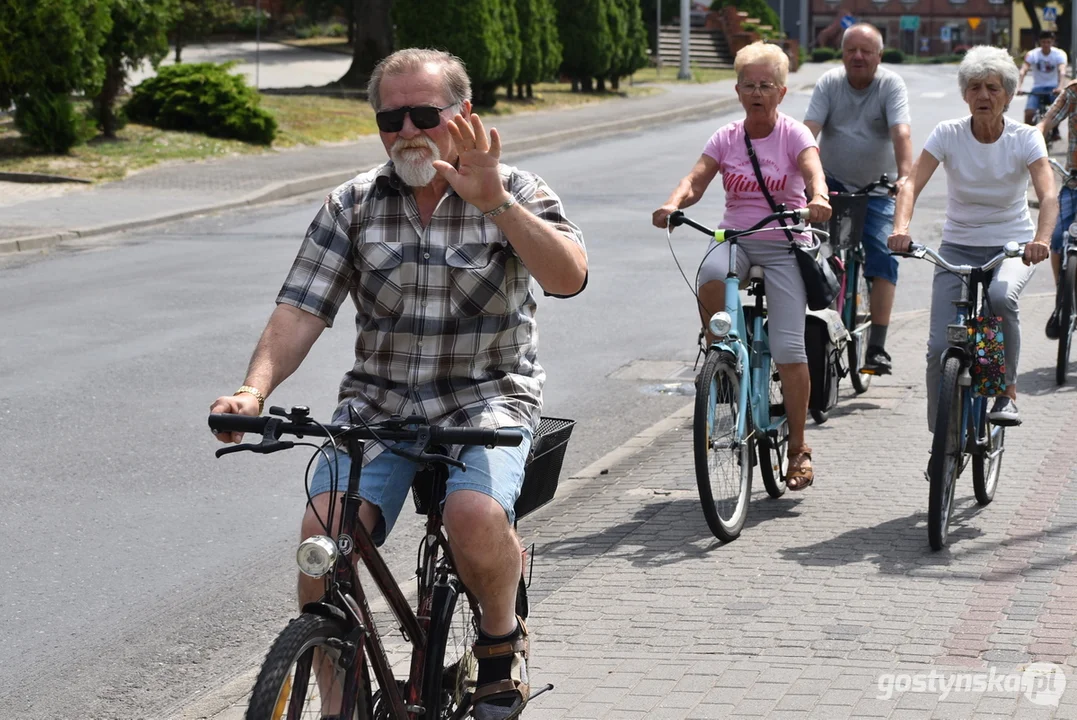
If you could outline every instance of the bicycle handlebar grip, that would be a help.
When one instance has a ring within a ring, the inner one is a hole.
[[[679,225],[683,224],[684,214],[682,211],[678,210],[670,214],[667,219],[668,223],[671,228],[681,226]]]
[[[431,441],[435,443],[454,445],[497,446],[513,447],[518,446],[523,442],[523,436],[520,431],[511,429],[454,428],[436,428],[431,428]]]
[[[794,211],[799,218],[803,220],[808,220],[810,215],[810,209],[805,207],[806,208],[801,208]]]
[[[225,432],[258,433],[263,433],[269,418],[261,417],[254,417],[236,414],[210,414],[208,422],[210,429],[217,434]]]

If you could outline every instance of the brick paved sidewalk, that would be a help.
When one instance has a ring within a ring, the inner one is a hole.
[[[926,530],[927,483],[922,478],[930,437],[926,430],[923,378],[927,313],[913,312],[894,322],[890,334],[896,374],[877,382],[860,398],[846,393],[826,424],[808,428],[819,477],[814,488],[770,501],[757,480],[745,530],[739,540],[723,547],[709,534],[699,507],[692,460],[690,408],[684,409],[601,474],[566,482],[556,501],[520,524],[525,541],[536,543],[531,624],[536,636],[531,674],[536,685],[556,685],[525,713],[529,720],[775,718],[1077,718],[1077,674],[1058,705],[1032,703],[1014,684],[1030,662],[1061,663],[1069,675],[1077,664],[1077,568],[1070,562],[1077,540],[1077,455],[1069,430],[1077,425],[1077,390],[1053,385],[1055,345],[1037,332],[1051,300],[1032,295],[1021,302],[1027,325],[1019,384],[1024,425],[1009,432],[999,489],[992,505],[978,509],[971,491],[971,470],[962,475],[949,548],[937,554],[929,549]],[[232,706],[222,712],[185,712],[183,718],[241,719],[253,669],[226,689]],[[990,692],[971,692],[972,673],[982,673]],[[936,691],[910,692],[914,680]],[[943,692],[940,681],[965,683]]]

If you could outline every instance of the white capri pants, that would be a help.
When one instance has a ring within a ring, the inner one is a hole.
[[[768,318],[768,334],[772,359],[779,364],[807,363],[804,339],[806,313],[807,309],[805,287],[792,249],[787,239],[761,239],[748,237],[737,242],[737,276],[742,279],[747,278],[751,265],[763,266]],[[729,271],[729,246],[712,241],[698,275],[698,286],[714,281],[724,281]]]

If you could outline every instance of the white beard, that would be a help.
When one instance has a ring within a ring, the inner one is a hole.
[[[398,139],[391,148],[390,153],[396,173],[404,183],[411,187],[424,187],[430,184],[438,173],[431,163],[441,159],[440,153],[435,143],[424,135],[409,141]],[[422,153],[406,149],[420,147],[427,149],[428,153]]]

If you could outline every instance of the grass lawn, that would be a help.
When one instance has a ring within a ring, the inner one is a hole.
[[[12,125],[0,126],[0,171],[64,175],[95,181],[117,180],[132,172],[163,162],[203,160],[231,155],[270,152],[271,148],[186,132],[170,131],[130,123],[119,132],[117,140],[107,141],[99,137],[77,146],[67,155],[48,155],[36,153],[26,146]],[[277,118],[279,129],[273,148],[352,141],[376,131],[373,111],[365,100],[314,96],[264,95],[261,104]],[[620,93],[572,93],[568,84],[546,83],[535,85],[533,100],[506,100],[503,93],[494,109],[477,109],[480,114],[497,116],[569,107],[620,97],[638,96],[661,92],[658,88],[623,83]]]
[[[678,80],[679,66],[676,64],[665,64],[660,71],[653,67],[644,68],[636,72],[632,77],[632,82],[636,84],[659,82],[704,83],[715,82],[735,78],[735,72],[731,69],[708,69],[691,66],[691,79],[685,80]]]

